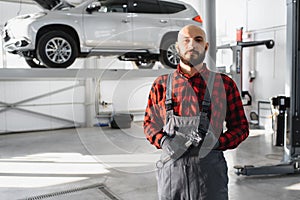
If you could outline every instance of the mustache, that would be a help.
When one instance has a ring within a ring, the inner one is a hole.
[[[185,54],[190,53],[200,54],[199,53],[199,52],[193,49],[189,50],[188,49],[185,53]]]

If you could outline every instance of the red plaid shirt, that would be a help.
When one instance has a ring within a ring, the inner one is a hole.
[[[212,90],[210,112],[209,111],[210,124],[216,134],[221,136],[219,138],[220,150],[232,149],[236,147],[244,140],[248,137],[249,131],[248,121],[245,116],[244,110],[238,89],[234,81],[224,74],[216,73],[214,85]],[[202,103],[206,89],[206,82],[211,71],[209,71],[204,64],[200,72],[190,77],[182,72],[179,66],[174,73],[172,87],[172,97],[174,114],[180,116],[197,116],[202,108]],[[162,75],[155,80],[152,86],[149,96],[144,119],[144,132],[149,142],[159,148],[160,148],[160,140],[165,134],[162,129],[164,125],[166,112],[165,108],[166,90],[166,84],[168,75]],[[223,132],[224,122],[226,122],[226,130]]]

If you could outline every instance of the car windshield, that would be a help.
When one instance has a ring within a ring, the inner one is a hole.
[[[58,4],[52,9],[50,10],[70,10],[70,9],[84,5],[86,5],[94,1],[100,1],[98,0],[60,0],[60,3]]]
[[[74,7],[75,7],[75,6],[71,4],[66,1],[62,1],[54,7],[53,6],[52,10],[68,10]]]

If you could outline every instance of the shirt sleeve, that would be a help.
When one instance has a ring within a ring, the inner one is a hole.
[[[164,95],[164,88],[162,84],[162,77],[159,77],[153,84],[150,91],[148,99],[147,106],[145,111],[144,122],[144,133],[149,142],[155,146],[157,148],[161,148],[160,146],[160,142],[162,138],[164,135],[163,131],[164,121],[165,112],[164,105],[165,98]]]
[[[219,141],[220,144],[219,149],[223,150],[236,148],[239,144],[247,138],[249,134],[249,125],[244,112],[244,108],[241,99],[239,91],[234,81],[228,77],[227,83],[228,81],[228,83],[226,91],[227,105],[226,118],[225,118],[227,130],[220,136]]]

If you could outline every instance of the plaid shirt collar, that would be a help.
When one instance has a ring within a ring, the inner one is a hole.
[[[182,76],[188,79],[190,79],[194,77],[206,77],[204,78],[208,77],[209,73],[209,69],[207,68],[206,63],[203,63],[203,65],[201,69],[200,68],[199,72],[196,73],[192,76],[190,76],[190,75],[183,72],[180,66],[180,64],[178,65],[176,70],[175,73],[176,76]]]

